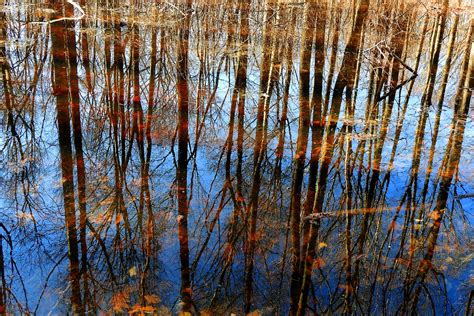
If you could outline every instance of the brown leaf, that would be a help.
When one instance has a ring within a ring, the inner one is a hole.
[[[325,266],[326,264],[323,258],[319,257],[320,258],[315,258],[313,262],[313,269],[319,269]]]
[[[149,304],[156,304],[160,302],[161,301],[159,297],[156,295],[145,295],[144,297],[146,302]]]
[[[128,295],[129,295],[127,291],[122,291],[113,295],[111,299],[110,304],[112,308],[113,311],[117,312],[121,312],[129,308],[128,302]]]

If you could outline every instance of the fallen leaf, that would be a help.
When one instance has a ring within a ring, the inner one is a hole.
[[[128,298],[128,294],[126,291],[122,291],[117,293],[113,295],[111,299],[110,304],[114,312],[121,312],[124,310],[129,308],[128,301],[127,303]]]
[[[119,214],[116,215],[115,224],[119,224],[123,219],[123,215],[119,213]]]
[[[144,297],[146,302],[150,304],[156,304],[160,302],[161,301],[159,297],[156,295],[145,295]]]
[[[315,258],[313,262],[313,268],[315,269],[319,269],[325,266],[326,264],[323,258]]]

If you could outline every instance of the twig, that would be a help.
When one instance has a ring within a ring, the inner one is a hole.
[[[37,314],[37,312],[38,308],[47,287],[49,279],[55,270],[66,257],[67,255],[67,251],[56,263],[48,274],[43,287],[37,303],[33,314]]]
[[[472,194],[467,194],[457,195],[454,197],[457,201],[458,200],[466,198],[474,198],[474,193],[470,193]]]
[[[76,17],[63,17],[56,19],[48,21],[40,22],[41,21],[29,22],[32,24],[51,24],[57,22],[59,22],[65,20],[80,20],[84,18],[86,14],[79,4],[71,0],[67,0],[67,3],[71,4],[72,6],[78,10],[81,14],[80,16]]]

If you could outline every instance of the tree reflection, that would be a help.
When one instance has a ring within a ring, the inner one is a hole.
[[[133,1],[129,3],[51,0],[46,3],[12,1],[0,7],[1,136],[0,263],[0,313],[91,313],[220,314],[237,313],[288,314],[469,314],[472,310],[469,269],[472,264],[471,172],[472,118],[469,112],[474,84],[474,23],[465,1],[434,1],[426,5],[409,1],[249,1]]]

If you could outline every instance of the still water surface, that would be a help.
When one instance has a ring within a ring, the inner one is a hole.
[[[145,313],[163,315],[180,312],[221,314],[257,312],[266,315],[293,314],[469,314],[473,312],[474,132],[471,97],[474,86],[474,19],[467,1],[318,1],[294,2],[271,0],[195,1],[55,1],[4,1],[0,2],[0,127],[0,312],[51,314]]]

